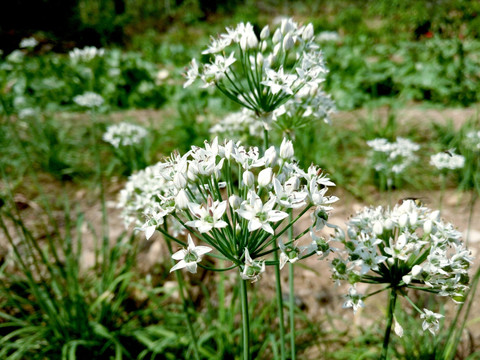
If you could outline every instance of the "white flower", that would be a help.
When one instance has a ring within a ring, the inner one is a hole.
[[[455,154],[451,152],[445,153],[447,152],[440,152],[430,157],[430,164],[434,166],[440,170],[448,169],[453,170],[463,168],[465,164],[465,158],[461,155]]]
[[[128,123],[123,122],[119,124],[110,125],[105,132],[102,137],[104,141],[109,143],[115,147],[115,148],[119,148],[121,146],[129,146],[140,143],[147,135],[148,133],[146,129],[140,126]]]
[[[85,92],[84,94],[75,96],[72,100],[78,105],[84,107],[91,108],[100,107],[104,102],[104,100],[102,96],[96,93],[92,92]]]
[[[240,274],[243,280],[252,280],[252,283],[257,281],[260,277],[263,272],[265,272],[265,261],[253,260],[252,259],[249,253],[248,248],[245,248],[244,256],[245,258],[245,264],[243,270]]]
[[[269,87],[274,95],[282,91],[287,94],[293,95],[292,85],[297,78],[297,75],[293,74],[285,74],[283,67],[279,67],[281,68],[277,71],[267,68],[265,71],[267,80],[262,81],[261,84]]]
[[[254,174],[250,171],[247,170],[246,172],[245,170],[242,176],[244,186],[250,187],[254,185],[255,179]]]
[[[224,214],[226,210],[227,202],[225,201],[220,202],[216,201],[206,206],[195,203],[189,203],[188,206],[189,209],[192,214],[200,220],[187,221],[186,225],[197,228],[200,233],[208,232],[214,228],[223,228],[229,225],[224,221],[220,219]],[[211,199],[208,201],[211,202]]]
[[[31,38],[26,38],[22,39],[19,45],[20,48],[32,48],[36,47],[39,43],[38,42],[34,37],[29,37]]]
[[[277,203],[282,206],[288,208],[300,208],[306,204],[305,200],[308,194],[304,191],[295,191],[294,187],[288,186],[288,182],[283,186],[277,178],[274,178],[273,181],[274,189]]]
[[[185,88],[191,85],[199,76],[199,70],[198,65],[195,59],[192,59],[190,66],[187,70],[185,77],[186,77],[187,81],[184,83],[183,88]]]
[[[281,158],[285,160],[290,160],[294,155],[294,151],[292,141],[285,138],[283,138],[280,148],[280,154],[279,152],[280,158]]]
[[[284,269],[283,268],[287,262],[293,263],[298,262],[301,251],[301,249],[297,247],[292,244],[286,245],[285,246],[281,240],[280,240],[278,245],[281,251],[280,257],[279,262],[280,260],[280,269]]]
[[[244,201],[241,206],[236,212],[243,218],[249,220],[248,229],[251,232],[260,229],[260,228],[273,235],[274,231],[269,222],[277,222],[287,217],[287,213],[277,210],[273,210],[275,203],[275,198],[271,196],[270,200],[263,204],[259,196],[253,191],[249,191],[248,196],[248,201]]]
[[[182,249],[172,255],[173,260],[180,260],[175,266],[171,268],[170,272],[180,269],[185,268],[192,273],[197,273],[197,263],[202,260],[202,256],[213,250],[212,248],[205,246],[195,246],[195,245],[189,233],[188,236],[188,245],[187,249]]]
[[[271,184],[273,173],[273,172],[272,168],[268,167],[260,171],[260,172],[258,175],[258,183],[260,187],[265,187]]]
[[[431,311],[425,308],[424,307],[424,312],[420,317],[424,320],[422,324],[423,331],[428,330],[434,335],[438,331],[439,327],[439,319],[443,318],[445,316]]]
[[[395,316],[393,316],[394,324],[394,331],[397,336],[402,337],[403,337],[404,331],[402,327],[397,320]]]
[[[355,286],[356,285],[354,285],[350,287],[348,295],[345,296],[346,300],[343,305],[343,308],[352,308],[354,313],[361,307],[365,307],[365,305],[363,301],[363,295],[357,293]]]
[[[80,61],[84,61],[86,62],[91,60],[95,58],[96,57],[102,57],[105,53],[104,49],[97,49],[97,48],[93,46],[89,47],[87,46],[82,49],[76,48],[69,52],[69,56],[72,61],[75,62]]]

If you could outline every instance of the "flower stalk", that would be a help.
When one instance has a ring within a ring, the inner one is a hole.
[[[383,343],[382,352],[380,359],[382,360],[386,360],[387,358],[388,349],[390,337],[394,314],[397,297],[397,293],[395,288],[392,288],[390,292],[388,308],[387,317],[387,323],[385,331],[384,339]]]

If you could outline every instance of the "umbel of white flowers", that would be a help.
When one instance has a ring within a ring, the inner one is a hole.
[[[318,168],[312,165],[305,172],[293,160],[294,152],[292,142],[284,139],[280,148],[270,147],[262,157],[257,147],[247,148],[230,141],[221,145],[216,138],[212,143],[206,142],[204,147],[194,147],[183,156],[175,152],[169,159],[131,177],[126,188],[121,194],[121,203],[124,207],[124,217],[129,222],[139,223],[138,217],[143,216],[147,220],[140,226],[148,239],[157,230],[172,238],[165,224],[173,221],[185,228],[203,244],[198,247],[193,239],[187,244],[178,239],[175,240],[185,248],[183,252],[176,253],[174,259],[185,262],[173,269],[185,268],[189,271],[197,270],[193,263],[199,263],[207,252],[205,246],[236,266],[244,279],[257,280],[265,268],[267,257],[275,251],[281,251],[282,263],[293,262],[315,254],[324,257],[331,251],[329,244],[319,233],[327,224],[328,213],[338,198],[326,195],[329,186],[335,186]],[[310,223],[289,242],[280,237],[305,214],[310,214]],[[298,243],[303,236],[309,234],[310,238],[302,247]],[[287,215],[295,209],[291,222]]]
[[[283,19],[279,27],[271,30],[267,24],[257,36],[251,23],[240,23],[234,28],[227,28],[226,32],[212,39],[210,45],[203,53],[211,55],[211,61],[200,65],[194,58],[187,71],[184,87],[190,86],[194,82],[199,79],[203,87],[215,86],[230,99],[253,111],[263,119],[267,128],[273,112],[288,100],[292,98],[304,87],[308,88],[311,92],[318,91],[318,97],[323,93],[318,90],[327,72],[319,46],[315,42],[313,24],[301,26],[291,19]],[[320,104],[328,104],[327,100],[317,100],[316,109]],[[316,112],[326,114],[328,110]]]
[[[442,296],[447,296],[458,302],[462,302],[469,283],[468,271],[473,259],[461,240],[461,233],[454,229],[453,224],[443,222],[439,216],[439,211],[433,211],[409,199],[389,210],[382,207],[366,208],[352,217],[348,223],[347,234],[338,229],[334,240],[344,243],[344,249],[332,262],[332,277],[337,283],[348,281],[351,285],[344,307],[352,307],[354,311],[364,306],[363,300],[366,296],[357,292],[355,283],[386,284],[400,295],[406,296],[406,289],[424,290]],[[423,328],[434,332],[438,327],[439,315],[426,309],[422,311],[421,316],[424,321]]]
[[[109,143],[116,148],[123,146],[129,146],[140,143],[142,139],[146,137],[148,133],[146,129],[141,126],[123,122],[122,123],[111,125],[108,127],[102,138],[104,141]]]

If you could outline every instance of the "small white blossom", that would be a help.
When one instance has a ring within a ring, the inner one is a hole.
[[[182,249],[172,255],[172,259],[180,261],[176,265],[171,268],[170,272],[184,268],[188,271],[192,273],[197,273],[197,263],[202,260],[202,256],[212,251],[212,248],[205,246],[196,246],[191,237],[188,233],[188,245],[187,249]]]
[[[93,108],[100,107],[104,102],[104,100],[102,96],[96,93],[92,92],[85,92],[84,94],[75,96],[73,100],[77,105],[88,108]]]
[[[146,129],[138,125],[122,122],[122,123],[109,126],[106,131],[103,135],[103,140],[109,143],[116,148],[123,146],[129,146],[140,143],[148,134]]]

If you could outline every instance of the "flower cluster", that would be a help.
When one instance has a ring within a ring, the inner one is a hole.
[[[172,192],[174,190],[169,188],[170,184],[160,175],[163,168],[163,163],[158,163],[132,174],[129,178],[124,188],[120,192],[117,207],[122,210],[121,215],[126,227],[133,225],[140,228],[145,222],[145,216],[155,210],[149,210],[158,208],[161,197]],[[170,218],[169,227],[174,237],[184,234],[185,228],[174,218]],[[155,228],[149,230],[153,233]]]
[[[146,137],[148,133],[146,129],[138,125],[123,122],[121,123],[112,125],[108,127],[106,131],[103,135],[103,140],[111,144],[116,148],[123,146],[129,146],[140,143],[142,139]]]
[[[386,178],[389,186],[391,187],[394,177],[404,172],[407,167],[417,160],[417,157],[414,153],[420,149],[419,145],[407,139],[399,137],[395,142],[390,142],[386,139],[382,138],[378,138],[373,140],[367,141],[367,145],[373,149],[370,155],[370,163],[376,172],[383,174]]]
[[[478,131],[471,131],[466,134],[464,139],[464,143],[467,148],[473,151],[480,151],[480,130]]]
[[[210,133],[222,139],[237,139],[246,140],[245,137],[254,138],[261,138],[263,134],[263,125],[251,110],[243,109],[243,110],[229,114],[224,118],[210,128]]]
[[[86,62],[90,61],[95,58],[104,56],[105,52],[105,50],[101,48],[97,48],[94,46],[87,46],[82,49],[76,48],[69,52],[69,56],[70,58],[73,62],[77,62],[81,61]]]
[[[131,177],[127,188],[122,193],[122,204],[129,204],[125,214],[133,219],[143,207],[146,220],[141,227],[148,238],[157,230],[168,235],[165,225],[166,219],[175,219],[192,234],[218,252],[225,259],[232,262],[234,267],[239,267],[243,278],[256,281],[265,268],[265,256],[280,249],[291,262],[316,254],[322,256],[329,252],[328,242],[315,234],[327,224],[328,214],[337,198],[326,194],[328,187],[334,185],[321,171],[313,165],[305,172],[293,161],[294,151],[291,141],[284,140],[280,148],[270,147],[262,157],[257,147],[248,148],[230,141],[221,145],[216,138],[212,143],[205,142],[205,147],[194,147],[184,155],[174,154],[166,161]],[[280,237],[312,208],[310,226],[296,235],[291,242],[282,243]],[[147,184],[150,195],[136,194],[138,187],[135,183],[136,179]],[[313,238],[308,246],[297,247],[298,240],[309,232]],[[189,262],[200,260],[201,256],[196,257],[187,249],[185,254],[190,253]],[[149,185],[155,177],[158,181],[158,185]],[[299,252],[292,258],[292,250]],[[191,263],[187,269],[195,269]],[[292,221],[288,218],[292,212]],[[189,249],[195,248],[190,244]]]
[[[364,295],[357,293],[355,284],[361,282],[367,283],[384,284],[406,297],[406,288],[428,291],[443,296],[448,296],[457,302],[461,302],[468,287],[468,271],[472,261],[470,253],[461,240],[461,234],[449,223],[443,222],[439,217],[439,211],[433,211],[410,200],[404,200],[402,204],[398,204],[391,210],[382,207],[366,208],[348,221],[347,237],[341,230],[337,230],[334,240],[342,242],[345,248],[344,253],[332,261],[332,277],[336,282],[347,281],[352,285],[344,307],[353,307],[354,311],[363,304]],[[424,311],[422,317],[427,323],[424,328],[435,329],[438,318]]]
[[[335,31],[323,31],[318,34],[317,39],[320,42],[337,42],[341,40],[341,38],[339,34]]]
[[[204,87],[215,86],[232,100],[253,111],[258,115],[268,117],[270,113],[294,95],[303,87],[308,85],[312,88],[318,88],[323,81],[327,72],[319,47],[314,41],[314,31],[312,23],[302,27],[291,19],[283,19],[280,26],[272,32],[267,24],[257,36],[251,23],[240,23],[234,28],[227,28],[225,33],[213,38],[209,46],[202,54],[212,54],[212,60],[208,63],[199,65],[194,58],[191,63],[186,75],[185,87],[190,85],[199,78]]]
[[[33,37],[28,37],[30,38],[26,38],[22,39],[19,45],[20,48],[30,48],[30,49],[35,47],[40,43]]]
[[[430,157],[430,164],[435,167],[439,170],[444,170],[448,169],[453,170],[463,168],[465,164],[465,160],[464,156],[453,153],[449,151],[447,152],[442,152],[435,154]]]
[[[104,100],[102,96],[96,93],[92,92],[85,92],[84,94],[75,96],[73,100],[77,105],[88,108],[93,108],[100,107],[104,102]]]
[[[313,87],[309,86],[305,86],[296,93],[295,96],[290,99],[273,112],[273,117],[276,122],[276,125],[285,131],[291,131],[304,126],[313,119],[316,120],[321,120],[328,124],[330,123],[330,115],[336,111],[336,107],[334,102],[328,94],[321,90],[316,85]]]

